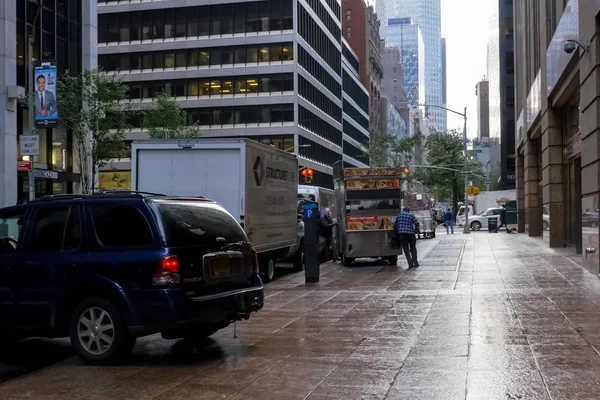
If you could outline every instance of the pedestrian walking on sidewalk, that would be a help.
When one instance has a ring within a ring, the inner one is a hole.
[[[452,211],[449,208],[444,215],[444,217],[447,234],[450,234],[450,231],[453,235],[454,234],[453,225],[453,219],[454,217]]]
[[[399,245],[401,245],[407,261],[409,269],[419,267],[416,244],[416,233],[419,227],[419,223],[414,215],[410,213],[410,209],[406,207],[396,216],[396,231],[398,235],[398,239]]]
[[[506,220],[506,210],[504,206],[502,206],[502,208],[500,216],[500,225],[499,223],[495,232],[499,232],[500,229],[503,225],[506,229],[507,233],[509,233],[512,231],[507,227]]]
[[[325,208],[322,216],[319,221],[319,235],[324,238],[325,242],[325,256],[326,260],[329,260],[329,248],[331,247],[333,254],[333,260],[338,262],[338,258],[336,242],[333,236],[333,228],[336,224],[331,217],[331,212],[329,208]]]

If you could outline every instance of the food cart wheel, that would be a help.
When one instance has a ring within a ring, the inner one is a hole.
[[[345,266],[349,266],[353,263],[354,259],[355,258],[351,258],[344,256],[343,257],[343,265]]]
[[[395,266],[397,265],[398,260],[398,256],[388,256],[383,258],[388,261],[390,265]]]

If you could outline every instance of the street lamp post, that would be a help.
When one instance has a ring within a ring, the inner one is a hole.
[[[33,49],[35,41],[35,31],[37,22],[42,8],[43,0],[40,0],[32,25],[31,34],[28,38],[27,55],[26,59],[28,62],[28,80],[29,84],[28,89],[28,115],[30,132],[31,136],[35,134],[35,124],[34,101],[34,92],[35,94],[34,85],[35,85],[33,68],[34,60]],[[28,172],[29,190],[29,201],[35,200],[35,179],[33,170],[34,168],[35,156],[30,156],[31,160],[31,167]]]
[[[420,106],[440,108],[458,115],[464,117],[463,138],[463,149],[465,152],[464,172],[465,174],[465,191],[464,195],[465,213],[465,221],[463,233],[467,234],[470,233],[470,229],[468,221],[469,212],[468,197],[467,189],[468,185],[467,157],[467,107],[464,108],[464,113],[459,112],[442,106],[436,105],[420,104]]]

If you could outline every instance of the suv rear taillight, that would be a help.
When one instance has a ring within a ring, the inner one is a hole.
[[[167,255],[160,260],[159,265],[156,270],[153,279],[153,285],[158,286],[171,285],[180,283],[179,266],[178,259],[176,255]]]

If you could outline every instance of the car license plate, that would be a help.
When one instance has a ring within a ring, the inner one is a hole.
[[[213,277],[219,277],[231,275],[232,272],[230,260],[228,259],[224,259],[220,260],[217,260],[213,261],[212,266]]]

